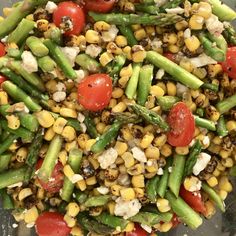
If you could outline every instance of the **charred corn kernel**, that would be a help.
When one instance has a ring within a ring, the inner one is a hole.
[[[65,216],[64,214],[64,221],[66,222],[67,226],[71,228],[75,226],[76,224],[76,219],[66,214]]]
[[[6,17],[10,15],[13,9],[13,8],[4,7],[2,10],[3,12],[3,16]]]
[[[154,86],[151,86],[150,90],[150,94],[157,97],[162,96],[166,93],[165,92],[161,87],[157,85],[152,85]]]
[[[18,162],[24,162],[26,159],[28,152],[27,148],[26,147],[22,147],[18,149],[16,153],[16,158]]]
[[[105,53],[102,53],[99,59],[100,62],[102,66],[105,66],[113,60],[114,58],[112,54],[108,52],[103,52]]]
[[[135,194],[136,194],[136,198],[143,198],[145,194],[144,188],[134,188]]]
[[[62,134],[62,138],[63,136],[66,140],[67,141],[71,142],[72,141],[76,138],[76,132],[74,128],[70,126],[65,126],[65,128],[63,130],[61,136]]]
[[[163,42],[171,44],[176,44],[177,42],[177,35],[174,33],[165,33],[163,37]]]
[[[112,92],[112,97],[116,99],[121,98],[123,96],[124,92],[121,88],[117,87],[115,87]]]
[[[143,188],[145,187],[144,176],[145,175],[140,174],[142,175],[139,175],[133,176],[131,182],[134,188]]]
[[[80,227],[76,226],[74,226],[71,230],[70,234],[73,236],[83,236],[84,235],[82,229]]]
[[[168,48],[169,52],[174,53],[178,53],[180,49],[178,45],[176,45],[170,44],[172,45],[168,45]]]
[[[139,41],[147,37],[147,36],[146,32],[144,28],[142,28],[137,30],[134,32],[134,34],[135,38]]]
[[[81,149],[85,149],[86,143],[89,139],[89,135],[87,134],[80,134],[77,139],[78,144]]]
[[[147,35],[151,36],[155,36],[155,27],[153,26],[146,26],[145,28]]]
[[[189,20],[189,28],[193,30],[201,30],[203,27],[204,22],[204,18],[202,16],[196,15],[192,15],[190,19]]]
[[[194,35],[190,37],[185,39],[185,44],[189,51],[192,52],[196,51],[200,46],[201,44],[198,38]]]
[[[48,30],[49,21],[48,23],[48,21],[44,19],[41,19],[37,21],[36,24],[38,30],[42,32],[44,32]]]
[[[117,184],[116,184],[114,186],[113,184],[110,188],[111,190],[111,193],[115,196],[120,196],[120,191],[122,188],[122,186]]]
[[[134,222],[129,222],[126,226],[124,230],[124,232],[132,232],[134,230],[135,226]]]
[[[98,32],[93,30],[87,30],[85,36],[86,42],[90,43],[91,44],[97,44],[101,42],[101,38]]]
[[[59,119],[58,117],[53,125],[53,131],[58,134],[62,134],[64,127],[66,126],[67,120],[61,117],[59,117]]]
[[[8,94],[4,91],[0,91],[0,105],[7,105],[9,103],[8,98]]]
[[[221,149],[219,153],[222,158],[225,159],[229,157],[230,155],[230,151],[222,149]]]
[[[19,201],[21,201],[28,197],[29,196],[33,194],[32,190],[29,188],[26,188],[22,189],[19,193],[18,197]]]
[[[212,187],[215,187],[218,183],[218,181],[216,177],[214,176],[210,177],[207,181],[208,185]]]
[[[133,72],[132,65],[133,64],[129,64],[128,66],[122,68],[120,72],[120,77],[131,77]]]
[[[234,163],[234,162],[232,158],[225,158],[227,159],[222,159],[221,162],[224,167],[228,168],[233,167]]]
[[[113,114],[114,113],[118,113],[123,112],[126,110],[127,106],[124,102],[119,102],[119,103],[115,105],[112,109]]]
[[[219,195],[223,201],[227,198],[228,192],[224,191],[225,190],[220,190],[219,193]]]
[[[84,181],[86,181],[86,185],[91,186],[96,184],[97,182],[96,178],[97,177],[93,176],[88,178]]]
[[[129,146],[125,143],[120,141],[117,141],[114,148],[115,148],[119,156],[121,156],[127,151],[128,147]]]
[[[135,160],[133,156],[130,152],[126,152],[121,156],[125,163],[124,164],[126,168],[130,168],[131,167],[135,164]]]
[[[69,152],[73,149],[78,148],[77,143],[75,140],[71,142],[67,142],[65,145],[65,149],[68,153]]]
[[[108,52],[114,54],[119,55],[123,53],[122,49],[117,46],[114,42],[109,42],[106,47],[107,51]]]
[[[218,136],[215,136],[212,140],[213,143],[217,145],[220,145],[222,143],[222,139]]]
[[[51,93],[53,93],[57,91],[56,84],[57,86],[57,82],[54,80],[49,80],[46,84],[45,86],[47,90]]]
[[[154,135],[151,133],[147,133],[147,135],[146,133],[140,142],[140,147],[144,149],[145,149],[150,146],[152,142],[154,139]]]
[[[47,128],[51,127],[54,124],[55,120],[51,113],[45,110],[43,110],[41,111],[36,113],[36,116],[39,123],[42,127]]]
[[[95,23],[94,26],[94,30],[99,31],[108,31],[109,30],[111,26],[107,23],[104,21],[99,21]]]
[[[146,57],[146,51],[145,51],[139,50],[141,51],[137,51],[132,54],[132,58],[133,62],[138,63],[143,62]]]
[[[92,157],[88,157],[89,162],[90,162],[95,170],[97,170],[100,166],[100,165],[98,161],[98,160],[91,156]]]
[[[232,120],[231,120],[226,123],[226,127],[229,132],[234,131],[236,130],[236,121]]]
[[[132,58],[132,50],[130,46],[127,46],[123,48],[123,52],[126,56],[128,60],[131,60]]]
[[[133,188],[124,188],[120,190],[120,194],[123,200],[128,201],[130,201],[134,199],[135,197],[135,192]]]
[[[160,152],[158,148],[154,146],[149,146],[149,147],[145,149],[145,154],[148,159],[154,159],[158,160],[160,156]]]
[[[176,90],[176,85],[172,82],[167,82],[166,86],[167,90],[167,94],[170,96],[176,96],[177,88]]]
[[[217,168],[217,169],[223,172],[224,170],[225,172],[225,167],[219,162],[218,161]]]
[[[37,192],[37,199],[42,199],[40,200],[44,199],[44,196],[45,192],[43,188],[39,188]]]
[[[133,30],[133,31],[137,31],[137,30],[142,28],[143,27],[139,24],[133,24],[135,25],[131,25],[131,26]]]
[[[133,139],[133,135],[132,135],[130,130],[127,126],[125,128],[124,126],[121,130],[122,136],[126,141],[132,140]]]
[[[19,128],[20,126],[20,121],[18,117],[18,116],[11,114],[13,115],[7,115],[6,118],[8,123],[8,127],[11,129],[15,130]]]
[[[194,68],[192,73],[196,76],[201,79],[204,79],[206,77],[207,73],[206,69],[204,68]]]
[[[78,204],[74,202],[70,202],[67,206],[67,213],[65,213],[72,217],[76,217],[80,211],[80,208]]]
[[[78,116],[76,111],[72,109],[68,108],[61,108],[60,111],[60,115],[64,117],[77,118],[77,116]]]
[[[123,35],[118,35],[117,37],[116,35],[115,42],[116,43],[118,47],[123,47],[127,46],[128,43],[126,37],[122,36]]]
[[[166,222],[162,224],[161,223],[160,231],[163,232],[167,232],[171,229],[173,225],[172,222]]]
[[[197,8],[196,14],[203,17],[204,19],[208,19],[212,14],[212,8],[210,4],[206,2],[200,2],[198,5],[198,10]]]
[[[216,77],[218,74],[222,72],[222,66],[220,64],[216,64],[214,65],[208,65],[208,75],[212,78]]]
[[[85,180],[81,180],[76,183],[76,187],[82,191],[85,191],[87,187],[86,184]]]
[[[120,157],[118,156],[115,162],[115,164],[119,165],[124,164],[124,160]],[[119,167],[120,169],[120,166]]]
[[[108,202],[107,206],[109,214],[114,215],[114,212],[116,203],[113,201],[109,201],[111,202]]]
[[[206,211],[202,214],[208,219],[209,219],[215,214],[216,210],[214,205],[210,200],[206,202],[205,201],[205,205]]]
[[[182,155],[187,155],[189,152],[189,147],[187,146],[183,146],[185,147],[176,147],[175,150],[177,154]]]
[[[171,155],[172,154],[172,150],[170,145],[168,144],[164,144],[161,148],[161,154],[165,157],[167,157]]]
[[[171,208],[168,200],[163,198],[158,198],[156,202],[157,207],[160,212],[166,212],[170,211]]]
[[[216,177],[220,176],[221,172],[216,168],[213,173],[214,176]]]
[[[96,139],[90,139],[86,142],[85,146],[85,150],[88,151],[90,151],[91,148],[94,143],[96,143]]]
[[[38,211],[36,207],[37,206],[35,206],[31,208],[24,213],[24,220],[26,224],[32,223],[36,221],[38,217],[39,216]]]
[[[229,181],[227,176],[222,176],[219,181],[219,189],[222,190],[226,191],[227,192],[231,192],[232,190],[232,185]]]
[[[44,135],[44,139],[47,141],[51,141],[55,135],[55,132],[53,131],[53,127],[49,127],[51,128],[47,129],[46,133]]]
[[[188,59],[183,59],[181,60],[179,65],[183,68],[189,72],[192,72],[193,70],[194,69],[192,64],[191,63]]]
[[[143,173],[143,169],[144,170],[142,165],[140,164],[135,164],[135,165],[127,169],[127,173],[133,176],[135,175],[139,175]]]
[[[167,140],[167,136],[165,134],[161,134],[161,135],[155,138],[154,141],[154,145],[158,147],[159,147],[163,146],[166,142]]]
[[[104,123],[100,122],[96,125],[96,128],[99,134],[102,134],[104,131],[106,127],[106,125]]]
[[[184,20],[182,21],[180,21],[175,24],[175,28],[179,31],[182,30],[186,30],[184,29],[188,28],[188,22]]]

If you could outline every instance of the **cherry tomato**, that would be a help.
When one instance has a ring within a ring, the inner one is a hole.
[[[115,0],[86,0],[85,3],[85,9],[88,11],[92,11],[102,13],[106,13],[111,11],[112,10],[115,3]]]
[[[36,223],[36,231],[39,236],[67,236],[70,234],[71,228],[69,228],[63,218],[65,217],[59,213],[55,212],[44,212],[37,218]]]
[[[6,82],[7,78],[5,76],[1,75],[0,76],[0,86],[5,80]]]
[[[64,174],[63,173],[63,166],[59,161],[54,168],[54,169],[51,176],[51,180],[47,182],[45,182],[38,178],[40,185],[47,191],[51,193],[55,193],[59,192],[63,185]],[[41,159],[37,162],[36,169],[36,170],[40,169],[43,163],[43,159]]]
[[[172,228],[174,228],[178,226],[181,222],[175,213],[174,213],[171,221],[172,223]]]
[[[108,75],[104,74],[95,74],[88,76],[78,84],[78,100],[81,105],[88,110],[93,111],[98,111],[103,109],[108,105],[111,98],[112,92],[112,81],[110,77]]]
[[[229,47],[227,51],[226,59],[227,60],[221,63],[221,64],[224,72],[227,73],[230,78],[235,79],[236,79],[236,47]]]
[[[135,229],[131,232],[126,233],[126,236],[147,236],[148,234],[139,224],[135,224]]]
[[[164,53],[163,56],[164,56],[170,60],[174,62],[175,62],[176,58],[176,55],[172,53],[168,52],[166,53]]]
[[[195,127],[195,123],[194,118],[191,112],[187,106],[183,102],[179,102],[173,106],[167,118],[167,121],[169,125],[171,130],[167,133],[167,139],[169,144],[176,147],[181,146],[187,146],[192,141],[194,133]]]
[[[182,184],[180,191],[180,195],[189,206],[194,210],[200,213],[202,213],[204,214],[206,210],[200,191],[192,192],[186,190]]]
[[[3,57],[6,53],[4,44],[0,42],[0,57]]]
[[[67,35],[73,35],[71,34],[77,35],[83,30],[85,23],[85,15],[81,7],[75,3],[70,1],[66,2],[62,2],[58,4],[58,8],[54,11],[53,16],[53,20],[54,24],[58,27],[62,26],[63,22],[63,18],[65,21],[67,17],[72,23],[72,27],[70,31],[70,29],[66,30],[64,34]]]

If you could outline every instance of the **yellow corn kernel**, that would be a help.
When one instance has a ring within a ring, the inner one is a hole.
[[[176,45],[170,44],[172,45],[168,45],[168,51],[175,54],[176,52],[177,54],[180,50],[180,47],[177,45]]]
[[[234,163],[233,159],[231,158],[224,158],[226,159],[222,159],[221,162],[224,167],[228,168],[233,167]]]
[[[216,210],[214,205],[210,200],[206,202],[205,201],[205,205],[206,211],[202,214],[208,219],[210,219],[216,212]]]
[[[214,65],[208,65],[208,75],[212,78],[216,77],[218,74],[222,72],[222,66],[220,64],[216,64]]]
[[[146,57],[146,51],[140,50],[141,51],[137,51],[132,54],[132,61],[136,63],[138,63],[143,62]]]
[[[77,112],[75,110],[68,108],[61,108],[60,111],[60,115],[64,117],[77,118]]]
[[[109,201],[111,202],[108,202],[107,206],[109,214],[114,215],[114,212],[116,203],[113,201]]]
[[[111,190],[111,193],[115,196],[120,196],[120,191],[122,188],[122,186],[117,184],[116,184],[114,186],[113,184],[110,188]]]
[[[44,199],[44,196],[45,192],[43,188],[39,188],[37,192],[37,199],[41,199],[40,200]]]
[[[163,146],[166,142],[167,140],[167,136],[165,134],[161,134],[161,135],[155,138],[154,141],[154,145],[158,147],[159,147]]]
[[[166,212],[170,211],[171,208],[168,200],[163,198],[158,198],[156,202],[157,207],[160,212]]]
[[[117,87],[115,87],[112,92],[112,98],[113,98],[117,99],[122,97],[124,93],[124,92],[121,88]]]
[[[108,107],[111,108],[112,108],[117,105],[117,100],[115,99],[111,99],[109,104]]]
[[[186,177],[184,181],[184,188],[189,191],[192,192],[199,190],[197,189],[199,185],[200,184],[201,184],[199,179],[198,178],[194,176],[189,176],[191,177]]]
[[[175,28],[179,31],[184,30],[188,28],[188,22],[184,20],[182,21],[180,21],[175,24]]]
[[[11,129],[15,130],[19,128],[20,126],[20,121],[18,117],[18,116],[11,114],[13,115],[7,115],[6,118],[8,123],[8,127]]]
[[[102,53],[99,59],[100,62],[102,66],[105,66],[113,60],[114,58],[112,54],[108,52],[103,52],[105,53]]]
[[[43,110],[37,113],[36,114],[37,119],[40,125],[45,128],[49,128],[50,127],[54,124],[55,120],[53,116],[52,117],[51,113],[45,110]]]
[[[172,154],[172,150],[170,145],[168,144],[164,144],[161,148],[161,154],[165,157],[167,157],[171,155]]]
[[[234,131],[236,130],[236,121],[232,120],[231,120],[226,123],[226,127],[229,132]]]
[[[104,21],[99,21],[95,23],[94,26],[94,30],[99,31],[108,31],[109,30],[111,26],[107,23]]]
[[[114,54],[119,55],[123,53],[122,49],[117,46],[114,42],[109,42],[106,47],[107,51],[108,52]]]
[[[92,145],[96,143],[96,139],[91,139],[87,140],[87,141],[85,145],[85,149],[86,151],[90,151],[92,146]]]
[[[167,94],[170,96],[176,96],[177,91],[176,86],[173,82],[167,82],[166,86],[167,90]]]
[[[135,160],[133,156],[130,152],[126,152],[121,156],[125,163],[126,164],[124,164],[126,168],[130,168],[131,167],[135,164]]]
[[[67,120],[61,117],[59,117],[59,119],[58,117],[53,125],[53,131],[58,134],[62,134],[64,127],[66,126]]]
[[[70,165],[65,165],[63,169],[63,171],[66,177],[71,180],[75,174]]]
[[[86,41],[91,44],[97,44],[101,42],[101,38],[98,32],[93,30],[87,30],[85,36]]]
[[[214,176],[210,177],[207,181],[208,185],[212,187],[215,187],[218,183],[218,181],[216,177]]]
[[[220,176],[221,172],[216,168],[213,173],[214,176],[216,177]]]
[[[82,191],[85,191],[87,187],[86,184],[85,180],[81,180],[77,182],[76,183],[76,187]]]
[[[135,38],[139,41],[145,38],[146,38],[147,35],[145,29],[143,28],[136,30],[134,33]]]
[[[124,188],[120,190],[120,194],[123,200],[128,201],[133,200],[135,197],[135,192],[133,188]]]
[[[13,8],[4,7],[2,10],[3,12],[3,16],[6,17],[10,15],[13,9]]]
[[[212,140],[213,143],[217,145],[220,145],[222,142],[222,138],[218,137],[220,136],[215,136]]]
[[[7,105],[9,102],[8,98],[8,94],[4,91],[0,91],[0,105]]]
[[[189,21],[189,28],[193,30],[201,30],[203,27],[204,22],[204,18],[202,16],[196,15],[192,15]]]
[[[191,63],[188,59],[183,59],[181,60],[179,65],[183,68],[189,72],[192,72],[193,70],[194,69],[192,64]]]
[[[128,147],[129,146],[125,143],[120,141],[117,141],[114,148],[115,148],[119,156],[121,156],[127,151]]]
[[[85,149],[86,143],[89,139],[89,135],[87,134],[80,134],[77,139],[78,144],[81,149]]]
[[[29,196],[33,194],[32,190],[29,188],[26,188],[22,189],[19,193],[18,197],[19,201],[21,201],[28,197]]]
[[[142,175],[139,175],[133,176],[131,182],[134,188],[143,188],[145,187],[144,176],[145,175],[140,174]]]
[[[134,222],[129,222],[126,226],[124,230],[124,232],[132,232],[134,230],[135,226]]]
[[[160,156],[160,152],[158,148],[154,146],[149,146],[149,147],[145,149],[145,154],[148,159],[154,159],[158,160]]]
[[[163,37],[163,42],[171,44],[176,44],[177,42],[177,35],[174,33],[165,33]]]
[[[74,141],[65,143],[65,149],[68,153],[69,152],[73,149],[78,148],[77,143],[75,140]]]
[[[76,219],[66,214],[65,216],[64,214],[64,220],[68,226],[69,227],[71,228],[75,226],[76,224]]]
[[[16,153],[16,160],[19,162],[24,162],[26,159],[28,152],[27,148],[26,147],[22,147],[18,149]]]
[[[172,222],[166,222],[162,224],[161,223],[161,227],[160,231],[163,232],[167,232],[171,229],[173,225]]]
[[[198,38],[194,35],[190,37],[185,39],[185,44],[189,51],[192,52],[196,51],[200,46],[201,44]]]
[[[189,152],[189,147],[187,146],[183,147],[176,147],[175,150],[177,154],[182,155],[187,155]]]
[[[89,156],[88,159],[89,161],[92,165],[95,170],[97,170],[100,166],[100,165],[97,159],[96,160],[94,156]]]
[[[86,185],[91,186],[96,184],[97,182],[96,178],[97,177],[93,176],[88,178],[84,181],[86,181]]]
[[[219,181],[219,189],[222,190],[223,190],[227,192],[231,192],[232,190],[232,184],[229,182],[228,177],[224,176],[222,176]]]
[[[74,202],[70,202],[67,206],[67,213],[65,213],[72,217],[76,217],[80,211],[80,208],[78,204]]]
[[[117,45],[117,46],[122,47],[128,46],[127,45],[128,43],[126,37],[122,36],[123,35],[118,35],[117,37],[116,35],[115,42]]]
[[[167,88],[166,90],[166,86],[164,82],[158,82],[156,85],[162,88],[166,94]]]
[[[70,142],[74,140],[76,137],[76,132],[74,128],[70,126],[65,126],[65,128],[63,130],[61,135],[66,139],[66,141]]]
[[[124,102],[119,102],[119,103],[115,105],[112,109],[112,112],[117,113],[124,112],[126,110],[127,106]]]
[[[38,211],[36,207],[37,206],[35,206],[31,208],[24,213],[24,220],[26,224],[32,223],[36,221],[38,217],[39,216]]]
[[[122,137],[127,141],[134,139],[133,138],[133,137],[129,128],[128,127],[124,127],[121,129]]]
[[[227,198],[228,192],[224,191],[225,190],[220,190],[219,193],[219,195],[223,201]]]
[[[197,8],[196,14],[203,17],[204,19],[208,19],[212,14],[212,7],[209,3],[205,2],[200,2],[198,5],[198,10]]]
[[[84,235],[83,232],[80,227],[76,226],[74,226],[71,230],[70,234],[73,236],[83,236]]]
[[[123,51],[129,61],[130,60],[132,59],[132,50],[130,46],[127,46],[123,48]]]
[[[219,152],[219,155],[224,159],[228,158],[230,156],[231,152],[228,150],[221,149]],[[220,146],[219,145],[219,147],[220,147]]]
[[[201,79],[204,79],[206,77],[207,73],[206,69],[204,68],[194,68],[192,73],[196,76]]]
[[[106,127],[106,125],[104,123],[100,122],[96,125],[96,128],[99,134],[102,134],[104,131]]]
[[[152,85],[154,86],[151,86],[150,90],[150,94],[157,97],[162,96],[166,93],[165,92],[161,87],[157,85]]]
[[[130,168],[127,169],[127,173],[133,176],[136,175],[142,174],[143,172],[143,166],[142,165],[138,163],[139,164],[136,164]]]
[[[140,147],[144,149],[148,148],[151,144],[154,139],[154,135],[151,133],[147,133],[147,135],[146,133],[140,142]]]
[[[131,25],[133,31],[135,31],[142,28],[143,27],[139,24],[133,24],[135,25]]]
[[[120,72],[120,77],[131,77],[133,72],[132,64],[130,64],[127,66],[122,68]]]
[[[49,127],[51,128],[47,129],[46,133],[44,135],[44,139],[47,141],[51,141],[55,135],[55,132],[53,131],[53,127]]]

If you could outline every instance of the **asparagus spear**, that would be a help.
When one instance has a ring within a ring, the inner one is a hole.
[[[93,58],[86,54],[79,54],[76,58],[76,63],[82,67],[83,69],[87,70],[92,73],[97,73],[101,70],[101,66],[100,63],[99,63]]]
[[[180,16],[175,14],[167,14],[161,13],[157,15],[145,15],[127,14],[115,13],[101,14],[93,12],[89,12],[88,14],[95,20],[93,21],[104,21],[110,24],[120,25],[124,26],[127,25],[138,24],[149,25],[153,25],[162,26],[162,27],[174,24],[184,19]]]
[[[223,35],[229,44],[235,46],[236,44],[236,32],[234,28],[231,24],[227,22],[227,24],[224,24],[225,28],[224,32],[223,30]]]
[[[16,48],[8,48],[7,51],[7,56],[17,59],[20,59],[22,53],[20,49]]]
[[[26,44],[30,49],[35,56],[39,57],[43,57],[47,55],[48,55],[49,51],[47,47],[46,47],[40,39],[34,36],[31,36],[27,38],[26,43]]]
[[[204,115],[204,109],[202,108],[197,108],[196,113],[199,117],[203,117]]]
[[[13,83],[9,81],[5,81],[2,85],[3,90],[4,90],[15,100],[20,102],[24,102],[24,103],[28,108],[30,110],[33,112],[39,111],[42,109],[40,105],[38,104],[29,96],[22,90],[14,84]]]
[[[168,124],[164,121],[162,117],[157,114],[156,112],[149,110],[146,108],[136,104],[129,105],[135,113],[140,116],[146,121],[154,125],[158,125],[164,131],[168,131],[169,129],[169,128]]]
[[[185,1],[183,0],[171,0],[173,1],[169,1],[160,7],[160,12],[166,12],[166,9],[176,8],[177,7],[182,3]]]
[[[8,169],[8,166],[10,162],[12,157],[12,153],[5,153],[1,155],[0,156],[0,172],[4,171],[4,170]]]
[[[215,92],[218,92],[219,90],[219,85],[210,83],[205,83],[200,87],[211,90]]]
[[[195,123],[197,126],[208,129],[208,130],[215,131],[216,129],[215,123],[212,121],[202,118],[198,117],[199,116],[194,115]]]
[[[13,134],[9,134],[4,140],[1,144],[0,149],[0,155],[4,153],[4,152],[8,150],[8,149],[18,137],[18,135]]]
[[[226,54],[228,47],[228,46],[227,42],[223,36],[224,35],[220,35],[216,36],[212,34],[208,33],[206,34],[209,39],[214,43],[216,43],[217,48],[218,47]]]
[[[228,135],[228,131],[226,127],[225,120],[223,115],[221,115],[217,123],[217,133],[220,137],[224,137]]]
[[[204,83],[195,76],[179,66],[175,63],[171,61],[165,57],[153,51],[149,51],[148,53],[147,51],[147,55],[146,59],[151,63],[159,68],[161,68],[165,70],[168,73],[173,76],[173,80],[174,79],[190,88],[195,89],[197,89]]]
[[[155,15],[159,13],[160,10],[158,6],[154,5],[150,5],[141,3],[137,4],[135,4],[135,11],[140,12],[142,12]]]
[[[126,37],[128,44],[128,45],[133,46],[138,44],[138,43],[136,39],[130,26],[126,25],[128,26],[119,25],[118,27],[122,35],[124,35]]]
[[[45,57],[38,58],[38,65],[42,70],[44,72],[51,72],[56,68],[56,64],[54,60],[52,58],[48,56],[43,56]]]
[[[167,111],[171,109],[173,105],[177,103],[179,100],[180,102],[180,98],[172,96],[159,96],[161,97],[157,97],[157,101],[158,105],[160,105],[163,111]]]
[[[7,193],[7,189],[5,188],[6,189],[1,189],[0,192],[0,194],[2,202],[3,209],[6,210],[14,209],[14,203],[12,197],[8,194]]]
[[[81,204],[85,202],[87,200],[88,196],[84,191],[76,190],[75,195],[74,197],[77,202]]]
[[[94,196],[90,197],[84,202],[84,206],[87,207],[91,207],[102,206],[106,204],[110,199],[110,196],[108,195],[102,195],[98,196]]]
[[[159,180],[159,176],[154,176],[153,178],[147,181],[146,186],[146,190],[147,196],[150,201],[155,203],[156,202],[157,194],[157,188]]]
[[[236,106],[236,95],[233,95],[217,103],[216,107],[221,114],[228,112],[229,110]]]
[[[58,45],[62,45],[63,41],[62,43],[62,35],[61,30],[57,27],[52,27],[44,34],[45,38],[49,38],[50,39],[55,43]]]
[[[88,134],[89,134],[91,138],[97,138],[98,136],[98,135],[95,124],[92,118],[91,119],[87,113],[85,116],[84,124],[86,125]]]
[[[77,78],[77,74],[76,73],[73,69],[67,57],[64,55],[59,46],[56,45],[52,40],[48,39],[47,38],[44,42],[44,43],[49,50],[51,56],[55,61],[57,64],[61,69],[67,78],[68,77],[69,79],[73,79]]]

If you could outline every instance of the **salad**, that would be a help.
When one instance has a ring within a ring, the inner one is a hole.
[[[204,218],[210,219],[218,209],[225,212],[224,201],[233,188],[229,178],[236,175],[236,33],[231,23],[236,17],[236,12],[218,0],[96,0],[70,1],[26,0],[3,9],[4,17],[0,17],[0,144],[0,194],[4,209],[12,209],[12,214],[17,222],[24,221],[27,227],[35,227],[38,236],[51,236],[114,235],[133,236],[156,235],[160,232],[166,232],[183,223],[194,230],[200,227]]]

